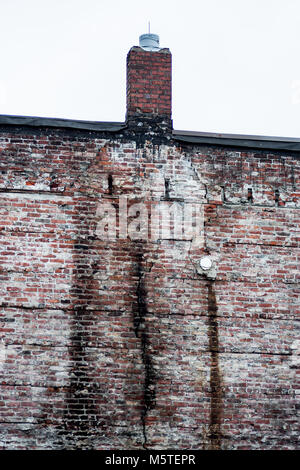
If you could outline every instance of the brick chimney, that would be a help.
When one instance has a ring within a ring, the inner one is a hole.
[[[172,127],[171,115],[172,111],[171,106],[171,51],[167,48],[159,48],[159,39],[157,35],[153,34],[145,34],[140,37],[140,47],[135,46],[131,48],[127,56],[127,107],[126,120],[127,122],[139,120],[153,121],[157,124],[161,123],[170,128]]]

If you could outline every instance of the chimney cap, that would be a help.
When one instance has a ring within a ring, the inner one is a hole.
[[[139,37],[139,43],[140,47],[147,51],[158,51],[160,50],[159,43],[159,36],[156,34],[151,33],[147,33],[142,35]]]

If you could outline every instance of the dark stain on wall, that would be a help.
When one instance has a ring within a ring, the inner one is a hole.
[[[99,425],[96,407],[96,398],[101,392],[98,385],[93,378],[94,360],[88,348],[88,344],[90,340],[89,332],[94,321],[93,316],[93,310],[89,310],[88,306],[95,300],[94,266],[91,262],[91,251],[93,247],[93,240],[89,240],[87,236],[88,223],[82,224],[86,217],[85,207],[78,207],[78,222],[81,227],[81,237],[74,241],[74,250],[73,259],[75,267],[73,273],[73,284],[71,290],[72,305],[71,309],[72,317],[70,330],[69,362],[70,360],[69,386],[67,391],[63,421],[64,430],[60,433],[66,442],[66,447],[73,449],[93,449],[93,439],[99,432]]]
[[[136,302],[133,307],[134,327],[136,337],[140,339],[141,345],[141,351],[145,374],[144,383],[144,399],[143,408],[141,414],[141,418],[143,429],[144,441],[143,446],[145,449],[147,445],[146,422],[148,411],[154,408],[156,404],[155,400],[156,396],[155,386],[156,376],[149,347],[149,336],[147,332],[146,319],[147,314],[146,293],[144,282],[142,267],[143,255],[140,251],[137,255],[137,277],[138,279],[136,293]]]
[[[210,448],[217,450],[221,449],[221,442],[222,436],[221,429],[223,409],[222,390],[222,382],[219,364],[219,336],[217,316],[218,307],[217,306],[216,297],[214,287],[214,280],[210,280],[207,286],[208,288],[208,326],[209,348],[211,356],[210,379],[210,392],[211,396],[209,430]]]
[[[97,423],[93,397],[96,393],[95,386],[90,377],[90,371],[91,367],[89,355],[86,350],[88,340],[87,333],[87,325],[89,318],[86,308],[76,308],[74,311],[74,319],[72,323],[72,329],[70,338],[71,342],[69,353],[71,365],[70,376],[70,384],[66,399],[66,406],[64,418],[65,429],[70,432],[70,438],[86,436],[96,427]],[[81,444],[75,444],[76,447],[81,447]],[[92,448],[90,443],[89,448]]]

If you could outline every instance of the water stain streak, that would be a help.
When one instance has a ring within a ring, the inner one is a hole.
[[[210,379],[210,389],[211,397],[209,430],[210,448],[216,450],[221,450],[221,442],[222,434],[221,429],[223,410],[222,382],[219,364],[219,336],[217,316],[217,312],[218,310],[214,288],[214,280],[210,280],[208,284],[208,326],[209,348],[211,356]]]

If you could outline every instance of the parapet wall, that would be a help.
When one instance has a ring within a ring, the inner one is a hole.
[[[297,413],[297,374],[299,370],[299,337],[297,333],[299,318],[299,197],[299,159],[296,153],[242,150],[210,146],[146,141],[138,146],[135,140],[117,133],[108,138],[107,134],[50,130],[27,130],[2,130],[0,137],[0,235],[1,239],[0,260],[0,385],[0,447],[6,449],[296,449],[298,436]],[[175,223],[189,207],[199,214],[199,232],[174,231]],[[152,209],[159,206],[175,210],[151,226]],[[198,266],[202,255],[211,257],[214,267],[206,272]],[[155,238],[150,235],[159,222],[162,229]]]

